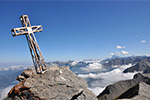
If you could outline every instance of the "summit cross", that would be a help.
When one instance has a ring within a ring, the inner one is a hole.
[[[11,31],[13,38],[14,36],[25,35],[27,40],[27,41],[31,55],[34,65],[35,68],[37,73],[40,74],[45,72],[47,68],[47,66],[42,55],[41,51],[34,35],[34,33],[39,32],[41,32],[43,29],[41,25],[35,26],[31,26],[28,16],[29,15],[22,15],[20,18],[21,22],[23,27],[17,28],[13,28]]]

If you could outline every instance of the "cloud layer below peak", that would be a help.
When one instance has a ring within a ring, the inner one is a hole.
[[[123,71],[127,68],[132,66],[130,63],[129,65],[115,66],[113,70],[109,71],[101,72],[99,70],[99,73],[97,69],[97,72],[95,69],[95,73],[91,72],[92,73],[83,74],[79,74],[78,76],[87,80],[89,87],[93,92],[93,93],[97,95],[102,92],[105,88],[107,86],[121,80],[132,79],[134,75],[135,74],[138,72],[130,73],[123,73]]]

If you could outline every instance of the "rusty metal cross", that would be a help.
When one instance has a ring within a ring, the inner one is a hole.
[[[11,30],[12,35],[14,36],[25,35],[27,39],[28,44],[30,51],[33,62],[37,73],[44,73],[46,71],[47,67],[47,66],[42,55],[41,51],[34,35],[34,33],[39,32],[41,32],[43,29],[41,25],[35,26],[31,26],[28,16],[29,15],[22,15],[20,18],[21,22],[23,27],[19,28],[15,28]]]

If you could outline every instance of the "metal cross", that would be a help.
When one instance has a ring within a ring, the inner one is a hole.
[[[31,26],[28,16],[29,15],[22,15],[20,18],[21,22],[23,27],[19,28],[15,28],[11,30],[12,35],[14,36],[25,35],[27,39],[28,44],[30,51],[33,62],[37,73],[44,73],[46,71],[47,67],[47,66],[42,55],[41,51],[34,35],[34,33],[39,32],[41,32],[43,29],[41,25],[35,26]]]

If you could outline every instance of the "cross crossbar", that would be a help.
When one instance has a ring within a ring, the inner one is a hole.
[[[41,51],[34,35],[34,33],[39,32],[41,32],[43,29],[41,25],[35,26],[31,26],[28,16],[29,15],[22,15],[20,18],[21,22],[23,27],[17,28],[15,28],[11,30],[12,36],[14,36],[25,35],[26,37],[29,48],[31,55],[34,65],[35,68],[37,73],[44,73],[46,71],[47,67],[47,66],[42,55]]]
[[[26,27],[16,28],[12,29],[11,32],[13,36],[24,35],[28,34],[31,30],[33,33],[40,32],[43,30],[42,26],[40,25],[37,26]]]

